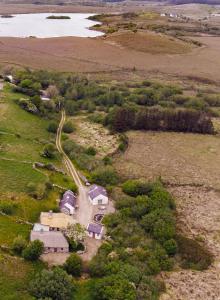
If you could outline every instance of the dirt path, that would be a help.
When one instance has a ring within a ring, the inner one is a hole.
[[[82,183],[75,167],[72,162],[66,154],[62,148],[61,140],[62,130],[64,124],[66,119],[66,115],[64,110],[62,111],[61,120],[57,131],[56,144],[57,148],[63,157],[63,161],[66,168],[69,174],[72,178],[78,188],[78,203],[79,207],[76,212],[75,216],[74,216],[78,223],[79,223],[85,227],[87,227],[88,223],[92,222],[93,218],[94,210],[94,206],[90,202],[88,198],[88,191],[86,187]],[[87,261],[91,259],[96,253],[101,244],[101,241],[97,241],[91,238],[87,237],[85,243],[87,251],[82,255],[82,259]]]

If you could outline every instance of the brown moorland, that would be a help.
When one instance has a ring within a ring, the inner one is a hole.
[[[220,292],[219,287],[220,279],[219,275],[220,267],[220,235],[219,231],[220,223],[220,194],[219,190],[220,186],[220,171],[219,167],[220,159],[220,137],[216,136],[192,134],[151,132],[136,132],[128,132],[129,142],[129,146],[125,153],[117,158],[114,165],[119,172],[126,178],[144,178],[148,180],[161,176],[176,200],[178,219],[178,226],[179,230],[190,237],[194,237],[199,241],[205,244],[215,257],[215,261],[212,267],[205,271],[201,272],[189,270],[179,270],[169,273],[163,273],[161,277],[165,280],[167,287],[167,293],[162,296],[160,300],[177,299],[182,300],[219,299]]]

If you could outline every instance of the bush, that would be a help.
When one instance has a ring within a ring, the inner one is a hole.
[[[175,240],[174,239],[170,239],[170,240],[165,241],[163,245],[164,248],[168,254],[169,255],[175,255],[177,251],[177,244]]]
[[[82,269],[82,259],[77,254],[73,253],[69,256],[69,257],[64,265],[64,268],[68,274],[79,277],[81,275]]]
[[[26,240],[21,236],[20,235],[18,236],[13,240],[12,249],[14,252],[20,255],[25,248],[27,244]]]
[[[71,300],[73,298],[74,286],[72,282],[72,280],[70,276],[68,276],[66,272],[60,268],[57,267],[51,270],[44,270],[40,273],[37,274],[35,278],[31,282],[29,287],[29,291],[31,295],[38,299],[67,300]]]
[[[148,183],[145,183],[138,180],[127,180],[122,186],[122,188],[123,192],[131,196],[136,197],[139,195],[148,195],[152,189],[152,184]]]
[[[63,132],[66,133],[72,133],[74,130],[75,129],[74,126],[71,121],[69,121],[65,123],[63,127]]]
[[[47,128],[48,132],[55,133],[57,132],[58,127],[58,123],[54,121],[51,121],[48,126]]]
[[[43,252],[44,246],[42,242],[38,240],[36,240],[34,241],[29,243],[29,245],[22,251],[22,255],[24,259],[31,261],[34,261],[38,259]]]
[[[57,150],[54,144],[50,143],[50,144],[45,145],[43,152],[43,155],[46,157],[51,159],[54,158]]]
[[[86,154],[88,155],[95,156],[96,154],[96,149],[95,148],[90,146],[91,147],[88,147],[85,151]]]
[[[94,171],[91,175],[91,178],[92,182],[96,183],[103,186],[111,185],[115,185],[117,184],[119,179],[118,176],[112,167],[108,166],[100,168],[99,168]]]
[[[14,213],[16,208],[17,208],[17,204],[16,204],[11,201],[0,201],[0,211],[5,214],[8,215],[12,215]]]

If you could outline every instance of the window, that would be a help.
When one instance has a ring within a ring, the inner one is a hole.
[[[102,204],[102,199],[98,199],[98,203],[99,205]]]

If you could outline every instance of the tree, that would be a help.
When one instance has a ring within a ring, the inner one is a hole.
[[[64,231],[65,236],[70,240],[72,240],[77,244],[78,244],[83,241],[86,235],[84,226],[78,223],[69,225],[68,226]]]
[[[16,237],[13,241],[12,247],[13,251],[20,255],[25,248],[27,244],[26,240],[20,235]]]
[[[74,126],[71,121],[69,121],[65,123],[63,127],[63,132],[68,133],[72,133],[74,130],[75,129]]]
[[[108,276],[101,279],[99,279],[94,282],[93,293],[94,299],[99,300],[113,300],[111,299],[118,300],[135,300],[136,298],[136,294],[134,286],[128,280],[121,277],[122,276],[115,275],[111,275],[113,276]]]
[[[29,244],[22,252],[22,256],[27,260],[34,261],[38,259],[43,252],[44,246],[44,245],[41,241],[37,240],[34,241],[29,243]]]
[[[77,253],[72,253],[69,257],[64,265],[64,269],[65,269],[67,273],[73,276],[77,276],[77,277],[81,275],[82,269],[82,260],[79,255],[75,254]]]
[[[51,144],[46,144],[43,151],[43,155],[47,157],[48,158],[54,158],[55,156],[56,150],[56,146],[55,148],[54,144],[50,143]]]
[[[58,128],[58,126],[57,122],[53,121],[51,121],[48,126],[47,128],[48,132],[56,133]]]
[[[32,280],[30,284],[29,289],[31,295],[38,299],[46,299],[48,298],[54,300],[71,300],[73,297],[73,295],[75,288],[72,282],[71,278],[65,271],[60,268],[57,267],[51,270],[44,270],[40,273],[38,273],[34,279],[35,280]]]

